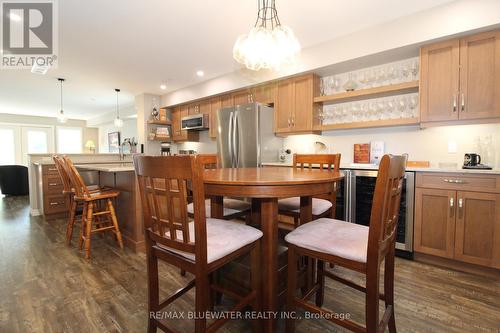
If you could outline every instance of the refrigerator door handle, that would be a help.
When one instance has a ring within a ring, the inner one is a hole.
[[[238,112],[235,112],[234,122],[233,127],[234,125],[234,139],[233,148],[235,152],[235,167],[239,167],[240,153],[240,142],[239,133],[240,135],[239,127]]]
[[[231,161],[231,167],[234,167],[234,157],[232,144],[233,138],[233,112],[231,112],[229,116],[228,135],[228,149]]]

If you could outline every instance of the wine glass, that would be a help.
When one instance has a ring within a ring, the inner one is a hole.
[[[407,105],[405,98],[401,97],[398,102],[398,108],[400,116],[400,118],[405,118],[405,112]]]
[[[339,78],[338,77],[334,77],[333,80],[332,85],[335,91],[338,92],[340,90],[341,82]]]
[[[413,60],[411,63],[410,69],[412,76],[413,80],[416,80],[419,72],[419,65],[417,60]]]
[[[418,112],[417,108],[418,104],[418,96],[414,94],[408,98],[408,104],[411,111],[411,113],[410,117],[416,118],[418,116]]]
[[[320,96],[324,96],[326,95],[325,92],[325,78],[320,78]]]

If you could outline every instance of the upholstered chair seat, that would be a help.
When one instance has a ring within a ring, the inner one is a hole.
[[[278,202],[278,207],[280,211],[290,211],[296,213],[300,213],[300,197],[292,197],[290,198],[280,199]],[[327,211],[334,205],[328,200],[316,198],[312,198],[312,215],[321,215]]]
[[[260,230],[243,224],[219,219],[207,218],[206,222],[207,236],[207,262],[210,263],[215,261],[261,238],[263,234]],[[180,255],[190,260],[195,261],[195,255],[192,253],[185,252],[159,245],[163,248],[169,251]],[[189,233],[190,243],[195,241],[194,221],[189,223]],[[177,231],[177,237],[181,238],[182,234],[181,231]],[[170,237],[170,232],[167,232],[165,236]]]
[[[224,198],[223,203],[224,208],[223,213],[224,216],[228,216],[241,213],[250,209],[251,204],[245,201],[236,199]],[[205,209],[207,217],[211,217],[211,204],[210,199],[205,199]],[[194,214],[194,210],[193,203],[187,204],[187,212],[190,214]]]
[[[366,263],[369,227],[356,224],[328,218],[321,218],[316,220],[302,225],[297,228],[288,234],[285,238],[287,242],[303,248],[333,255],[354,261]]]

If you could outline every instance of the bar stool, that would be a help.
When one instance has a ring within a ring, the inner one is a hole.
[[[339,172],[341,154],[293,154],[293,167],[302,169],[307,168],[312,169],[313,165],[318,167],[322,170],[326,169]],[[312,198],[312,214],[314,219],[327,216],[333,218],[335,217],[336,201],[336,185],[335,190],[331,193]],[[300,209],[300,197],[291,197],[278,200],[278,206],[279,214],[293,217],[294,221],[294,228],[299,227]]]
[[[259,311],[261,306],[260,240],[262,232],[246,225],[213,218],[206,218],[203,176],[207,157],[202,155],[192,156],[147,156],[135,155],[134,162],[142,203],[144,219],[148,277],[148,312],[153,313],[159,311],[195,286],[195,313],[205,313],[213,302],[214,292],[220,292],[236,299],[237,303],[231,311],[238,311],[247,305],[251,305],[254,311]],[[251,289],[245,296],[226,290],[214,283],[212,277],[213,273],[227,263],[247,253],[251,255]],[[158,264],[159,259],[192,273],[196,277],[179,291],[163,300],[159,298]],[[205,316],[199,316],[195,321],[196,332],[214,331],[221,327],[230,318],[226,315],[207,326]],[[150,317],[148,323],[148,332],[155,332],[159,328],[166,332],[173,332],[162,319]],[[187,182],[191,183],[194,207],[194,220],[189,218],[187,212]],[[260,320],[253,320],[253,327],[256,332],[260,331]]]
[[[327,218],[321,218],[300,226],[285,237],[288,247],[288,266],[287,311],[294,311],[298,306],[310,312],[321,314],[331,322],[356,332],[383,332],[387,324],[391,333],[396,333],[394,310],[394,268],[395,240],[406,161],[406,156],[396,156],[386,155],[381,159],[374,195],[369,227]],[[347,319],[341,320],[332,312],[321,308],[324,298],[325,276],[329,277],[366,294],[365,314],[366,318],[365,326]],[[296,298],[296,276],[295,265],[297,255],[307,256],[317,260],[317,281],[303,298]],[[366,275],[366,285],[362,286],[324,269],[324,262],[329,262]],[[379,292],[380,266],[385,261],[384,274],[384,295]],[[295,319],[286,319],[286,332],[293,332],[295,328]],[[380,322],[379,321],[379,298],[385,301],[385,311]],[[315,294],[315,306],[307,301]]]
[[[66,170],[70,178],[74,191],[74,199],[73,208],[78,203],[83,204],[82,221],[82,225],[79,243],[80,250],[85,246],[85,257],[90,260],[91,244],[91,235],[108,231],[113,232],[121,249],[123,249],[123,242],[112,200],[118,197],[120,192],[114,189],[104,190],[90,191],[83,181],[82,177],[69,158],[65,156],[64,159]]]
[[[66,234],[66,244],[69,246],[71,243],[74,225],[79,212],[81,216],[83,205],[74,200],[74,194],[75,192],[73,186],[72,186],[70,177],[66,169],[65,161],[63,157],[57,155],[53,155],[52,157],[57,170],[63,184],[63,188],[62,192],[66,197],[66,201],[68,212],[68,218]],[[94,192],[104,190],[96,186],[88,186],[89,192]]]

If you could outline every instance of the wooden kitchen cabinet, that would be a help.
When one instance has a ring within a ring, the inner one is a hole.
[[[52,165],[42,165],[42,183],[43,205],[43,211],[44,215],[51,215],[67,213],[68,208],[67,205],[67,196],[62,193],[63,189],[63,184],[56,167]]]
[[[420,51],[420,110],[422,122],[441,121],[455,120],[458,119],[459,70],[459,40],[455,39],[423,47]]]
[[[468,192],[457,192],[457,211],[455,241],[455,250],[454,255],[455,259],[470,263],[493,267],[500,268],[500,194]]]
[[[500,30],[496,30],[467,37],[460,39],[460,119],[474,119],[500,117]]]
[[[238,91],[232,94],[232,97],[233,105],[241,105],[248,104],[254,102],[252,93],[250,90],[244,89],[245,90]]]
[[[454,250],[455,224],[455,215],[456,191],[417,188],[415,194],[415,227],[414,250],[418,252],[449,258],[453,258]]]
[[[462,174],[417,173],[415,199],[415,223],[414,248],[415,252],[449,259],[456,261],[489,267],[500,268],[500,176],[496,175]],[[481,186],[487,181],[490,186]]]
[[[234,106],[233,100],[233,96],[230,94],[226,94],[228,95],[223,95],[220,97],[221,101],[221,107],[230,107]]]
[[[188,107],[188,115],[203,114],[209,114],[210,112],[210,102],[207,100],[202,100],[202,101],[195,103],[189,104]]]
[[[172,139],[174,142],[193,141],[199,141],[199,133],[196,131],[181,130],[181,119],[189,114],[189,107],[186,105],[182,106],[175,107],[172,111]]]
[[[276,84],[274,83],[270,83],[268,84],[262,85],[252,88],[252,97],[253,101],[261,103],[271,105],[275,103],[276,93]]]
[[[500,117],[500,30],[497,30],[442,42],[422,47],[420,51],[420,99],[421,121],[427,123],[460,120],[474,120]]]
[[[275,106],[275,133],[282,133],[291,134],[302,133],[309,133],[313,132],[314,114],[314,99],[315,90],[319,84],[318,77],[312,74],[292,78],[278,82]]]
[[[209,137],[212,138],[216,138],[217,136],[217,114],[218,110],[222,107],[222,103],[220,98],[219,97],[215,97],[210,100],[210,109],[209,130]]]

